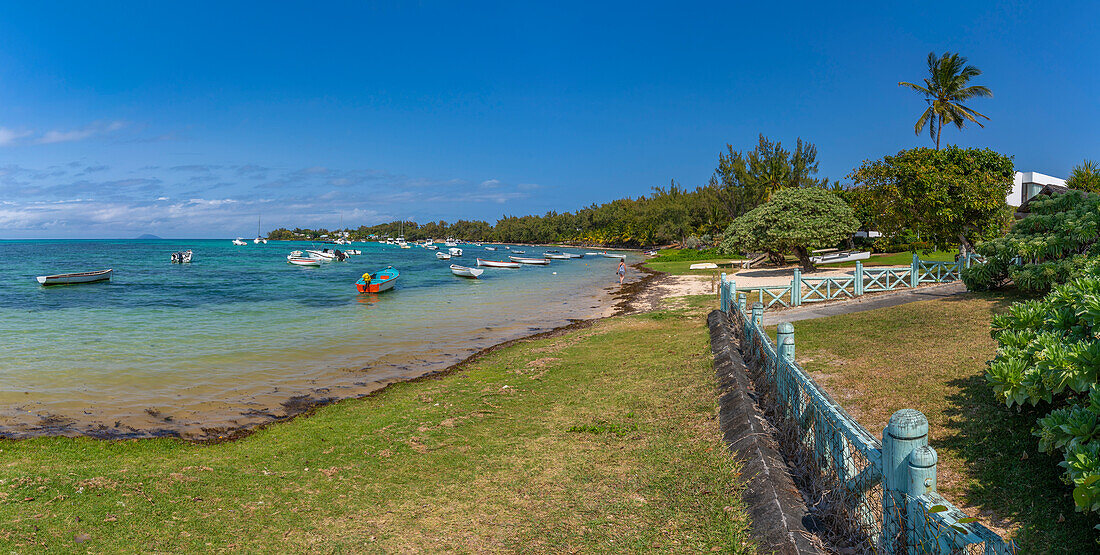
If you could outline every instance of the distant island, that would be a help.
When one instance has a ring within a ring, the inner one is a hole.
[[[151,234],[144,234],[139,236],[135,239],[142,240],[155,240],[162,239],[161,237]]]

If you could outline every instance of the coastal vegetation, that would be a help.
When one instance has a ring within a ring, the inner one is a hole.
[[[937,150],[939,151],[943,124],[954,125],[961,130],[968,121],[984,127],[979,118],[989,120],[987,116],[968,107],[962,102],[977,97],[992,97],[992,92],[987,87],[979,85],[970,85],[969,80],[982,74],[980,69],[967,64],[967,59],[956,53],[944,52],[939,58],[931,51],[927,58],[929,77],[925,78],[923,86],[909,82],[898,82],[899,86],[907,87],[923,96],[928,106],[918,119],[914,127],[915,134],[919,135],[926,126]]]
[[[1014,170],[1012,158],[991,150],[951,146],[944,149],[914,148],[874,161],[866,161],[849,175],[855,186],[849,194],[851,200],[869,208],[878,231],[888,235],[915,233],[924,241],[939,249],[958,245],[962,254],[972,252],[972,243],[1000,237],[1011,220],[1011,212],[1005,200],[1013,184]]]
[[[1040,293],[1045,292],[1055,285],[1072,279],[1100,255],[1100,194],[1070,191],[1068,193],[1035,198],[1029,201],[1029,214],[1015,223],[1005,235],[980,245],[977,251],[986,258],[986,263],[975,265],[963,272],[963,279],[971,290],[997,289],[1012,284],[1023,290]]]
[[[768,201],[735,220],[726,231],[722,249],[728,252],[769,252],[773,257],[781,260],[784,253],[791,252],[797,257],[804,271],[811,272],[815,267],[809,256],[812,250],[832,246],[851,237],[859,224],[850,207],[836,195],[819,187],[785,189],[775,192]]]
[[[127,552],[138,546],[147,551],[349,552],[370,551],[643,551],[752,552],[737,463],[730,456],[716,424],[717,400],[704,315],[716,302],[712,296],[678,299],[654,312],[604,319],[580,328],[498,349],[445,375],[393,385],[368,398],[346,400],[231,442],[198,445],[177,440],[106,441],[62,437],[0,441],[5,463],[0,473],[0,543],[11,550]]]
[[[1100,193],[1100,165],[1094,161],[1086,159],[1082,163],[1075,166],[1072,170],[1066,182],[1066,186],[1072,189],[1076,190],[1096,193]]]
[[[986,363],[997,351],[997,344],[989,335],[990,323],[1022,297],[1014,291],[969,294],[794,323],[797,355],[803,366],[867,429],[881,431],[893,412],[906,407],[920,410],[929,418],[930,442],[939,455],[938,490],[947,498],[998,531],[1013,537],[1022,553],[1058,552],[1081,553],[1096,551],[1092,528],[1096,518],[1075,511],[1071,491],[1062,481],[1061,455],[1054,457],[1041,450],[1031,430],[1047,411],[1043,406],[1008,406],[992,391],[986,377]]]

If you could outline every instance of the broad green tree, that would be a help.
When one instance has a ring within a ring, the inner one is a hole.
[[[836,194],[819,187],[789,188],[775,192],[768,201],[733,221],[726,231],[722,246],[726,252],[751,252],[792,253],[797,256],[804,270],[811,273],[815,268],[810,259],[810,251],[833,246],[850,237],[860,224],[851,208]]]
[[[938,58],[934,52],[929,52],[927,61],[930,76],[924,79],[924,86],[908,82],[899,82],[899,86],[910,88],[923,96],[928,105],[915,124],[915,132],[918,136],[926,125],[938,151],[944,124],[954,124],[960,131],[968,121],[984,127],[979,118],[989,119],[988,117],[964,105],[964,101],[977,97],[992,97],[992,93],[986,86],[968,84],[971,79],[982,74],[981,69],[967,64],[967,59],[956,53],[946,52]]]
[[[988,149],[964,149],[952,146],[941,150],[921,147],[903,151],[876,161],[866,161],[849,175],[856,186],[863,188],[858,194],[867,202],[878,230],[889,235],[910,231],[919,234],[922,239],[942,249],[958,244],[962,255],[972,251],[972,243],[992,239],[1002,234],[1012,219],[1006,198],[1013,184],[1014,170],[1012,158]]]
[[[1100,193],[1100,165],[1093,161],[1086,159],[1080,164],[1074,167],[1065,184],[1070,188],[1089,192]]]

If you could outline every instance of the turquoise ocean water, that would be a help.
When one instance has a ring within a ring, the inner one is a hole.
[[[0,435],[85,434],[97,436],[208,435],[203,429],[250,426],[285,414],[290,398],[339,398],[364,394],[385,384],[446,367],[487,346],[605,312],[610,304],[608,291],[617,288],[614,259],[588,257],[515,270],[487,268],[481,280],[458,279],[430,250],[366,243],[352,245],[364,254],[316,268],[290,266],[284,259],[290,250],[312,248],[310,243],[274,242],[235,247],[227,240],[120,240],[116,241],[0,241],[0,347]],[[84,285],[40,287],[36,275],[104,269],[115,269],[111,282]],[[390,266],[400,269],[401,278],[393,292],[359,295],[353,284],[362,273]],[[509,251],[462,245],[464,257],[451,261],[474,267],[476,258],[505,259]],[[184,265],[170,264],[170,253],[189,248],[194,251],[194,262]],[[517,246],[538,257],[543,248]]]

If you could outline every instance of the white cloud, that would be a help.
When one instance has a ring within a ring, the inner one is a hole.
[[[119,121],[113,121],[109,122],[97,122],[80,129],[65,131],[52,130],[48,131],[35,141],[40,144],[46,144],[77,141],[83,140],[91,137],[95,135],[108,133],[116,131],[126,126],[125,122]]]
[[[2,127],[0,127],[0,147],[14,145],[20,139],[31,135],[32,131],[18,131]]]

